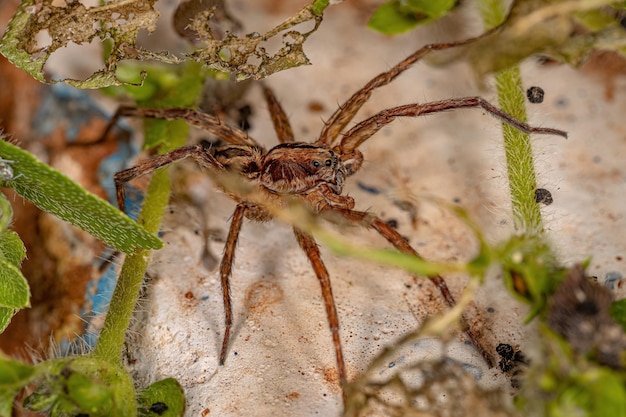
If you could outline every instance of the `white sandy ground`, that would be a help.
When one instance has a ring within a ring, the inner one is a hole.
[[[226,364],[220,368],[217,357],[223,332],[223,310],[218,272],[203,265],[203,227],[214,231],[208,250],[219,260],[234,205],[212,188],[211,181],[187,168],[196,205],[175,197],[163,228],[166,247],[153,255],[146,296],[134,327],[129,352],[138,381],[144,385],[165,377],[176,377],[186,390],[188,416],[340,415],[341,398],[335,378],[335,359],[317,279],[286,224],[243,224],[231,281],[234,309],[234,331]],[[435,196],[451,202],[456,198],[495,243],[512,234],[499,122],[477,110],[465,110],[411,120],[399,120],[382,130],[363,147],[367,159],[361,171],[348,182],[346,192],[357,200],[357,207],[398,221],[400,232],[428,259],[448,261],[472,257],[477,245],[465,225],[446,210],[420,197]],[[589,272],[602,280],[609,271],[624,272],[626,187],[623,160],[626,144],[623,122],[626,82],[618,80],[614,102],[605,102],[602,84],[565,66],[541,66],[531,59],[521,65],[525,86],[540,85],[546,92],[544,104],[528,104],[531,124],[565,129],[570,137],[533,136],[539,186],[551,191],[555,203],[542,209],[548,234],[563,263],[570,264],[592,256]],[[278,73],[267,80],[286,109],[299,140],[312,141],[336,106],[366,82],[427,42],[450,40],[449,27],[463,26],[463,31],[476,32],[476,27],[466,28],[462,19],[396,37],[387,37],[365,29],[365,15],[350,1],[327,9],[323,24],[304,46],[313,65]],[[371,263],[340,258],[322,248],[323,257],[331,274],[349,375],[356,377],[383,348],[417,327],[425,317],[441,311],[438,294],[429,284],[416,285],[408,273]],[[390,85],[376,92],[355,120],[361,120],[379,110],[401,104],[478,94],[495,103],[495,91],[478,89],[467,66],[457,65],[441,70],[420,63]],[[500,342],[531,349],[520,322],[528,310],[505,293],[500,279],[494,274],[475,297],[479,317],[492,332],[494,346]],[[265,2],[231,1],[232,12],[244,20],[248,31],[263,31],[299,9],[303,1],[282,2],[280,13],[268,14]],[[245,100],[254,107],[251,135],[269,146],[277,143],[259,89],[253,87]],[[481,382],[487,385],[506,384],[495,371],[485,370],[478,355],[460,340],[452,344],[451,356],[480,367]],[[390,204],[392,195],[414,196],[419,218],[414,229],[407,214]],[[384,239],[355,228],[341,232],[355,242],[387,248]],[[388,194],[375,196],[360,189],[356,182],[386,190]],[[455,294],[460,293],[465,277],[446,277]],[[324,106],[320,113],[309,108],[311,102]],[[208,221],[204,224],[198,206],[202,206]],[[414,354],[429,355],[427,348]]]

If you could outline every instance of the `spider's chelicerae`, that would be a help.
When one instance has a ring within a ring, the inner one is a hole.
[[[499,119],[526,133],[566,135],[562,130],[532,127],[512,117],[479,97],[464,97],[424,103],[408,104],[383,110],[342,133],[347,125],[370,96],[373,90],[389,83],[430,51],[445,49],[470,42],[468,41],[427,45],[388,70],[375,77],[348,99],[327,121],[317,140],[311,143],[297,142],[285,113],[271,91],[264,86],[264,93],[273,123],[280,143],[268,151],[242,130],[228,126],[215,116],[189,109],[158,109],[121,107],[109,126],[114,124],[118,117],[125,116],[171,119],[183,119],[206,130],[221,139],[227,145],[208,147],[200,144],[186,146],[148,160],[115,175],[119,208],[124,209],[124,185],[130,180],[187,157],[192,157],[215,178],[237,176],[247,187],[244,193],[241,187],[229,187],[225,181],[216,181],[218,186],[236,202],[220,267],[221,283],[225,314],[225,327],[219,362],[225,363],[232,324],[232,310],[229,284],[235,249],[244,218],[262,222],[271,220],[275,212],[294,199],[299,199],[313,211],[324,217],[364,226],[377,232],[400,251],[420,257],[401,235],[374,214],[354,209],[356,203],[350,196],[341,195],[345,181],[360,169],[364,158],[358,147],[384,126],[398,117],[413,117],[460,108],[479,107]],[[298,243],[308,258],[319,281],[335,351],[339,381],[343,387],[346,382],[346,370],[339,331],[340,327],[329,275],[313,237],[297,227],[293,228]],[[442,277],[437,275],[428,277],[437,287],[448,305],[454,306],[455,301]],[[492,353],[481,344],[473,331],[465,324],[466,333],[489,365],[493,365]],[[255,199],[249,198],[251,189]]]

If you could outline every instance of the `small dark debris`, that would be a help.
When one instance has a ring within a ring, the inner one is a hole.
[[[238,115],[239,117],[237,123],[240,128],[245,131],[249,131],[251,129],[250,118],[253,114],[252,107],[246,104],[238,109]]]
[[[553,203],[553,198],[549,190],[543,188],[539,188],[535,190],[535,201],[538,203],[542,203],[546,205],[549,205]]]
[[[564,98],[558,98],[555,103],[557,107],[565,108],[566,107],[570,104],[569,103],[568,99]]]
[[[454,203],[456,204],[460,204],[462,200],[460,200],[462,199],[458,197],[454,197],[453,200]]]
[[[358,187],[364,191],[375,195],[380,194],[381,191],[377,188],[372,186],[367,185],[359,181],[357,183]]]
[[[168,409],[167,405],[165,403],[161,402],[157,402],[152,404],[149,410],[149,411],[157,414],[160,415],[164,414]]]
[[[528,88],[527,93],[527,97],[530,103],[542,103],[544,99],[544,91],[542,88],[535,86]]]
[[[66,366],[61,369],[60,374],[62,377],[67,379],[68,378],[72,375],[73,372],[72,371],[69,367]]]
[[[397,229],[398,227],[398,221],[395,219],[390,219],[385,222],[390,228]]]
[[[521,365],[526,365],[528,362],[524,355],[521,351],[517,350],[509,344],[501,343],[496,348],[496,352],[500,355],[501,359],[498,364],[498,366],[503,372],[508,373],[514,370]]]
[[[309,111],[318,113],[323,111],[324,110],[324,106],[321,102],[313,100],[309,102],[308,107]]]
[[[496,310],[492,307],[488,307],[487,310],[488,313],[494,313],[495,311]]]

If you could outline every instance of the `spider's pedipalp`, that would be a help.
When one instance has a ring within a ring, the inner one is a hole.
[[[481,97],[466,97],[423,103],[409,104],[383,110],[356,125],[346,133],[339,146],[342,153],[352,152],[384,126],[392,122],[399,117],[415,117],[457,109],[468,108],[481,108],[493,116],[527,134],[549,134],[567,137],[567,132],[558,129],[550,128],[534,127],[520,121],[491,104]]]

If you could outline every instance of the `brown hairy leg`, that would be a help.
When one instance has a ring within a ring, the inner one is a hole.
[[[339,333],[339,321],[329,274],[322,260],[320,251],[313,237],[295,227],[294,232],[297,239],[298,243],[307,256],[319,281],[328,321],[334,346],[337,365],[338,377],[342,389],[342,393],[344,404],[346,399],[345,387],[347,382],[346,370],[342,346]]]
[[[232,325],[232,309],[229,280],[231,275],[237,241],[240,233],[246,208],[243,204],[238,204],[232,216],[231,222],[223,256],[220,265],[220,274],[225,316],[225,327],[222,346],[220,353],[219,364],[222,365],[225,363]]]
[[[355,210],[338,208],[326,208],[326,214],[331,214],[336,213],[340,215],[351,223],[359,224],[367,228],[375,230],[398,250],[404,253],[414,256],[419,259],[423,259],[413,247],[396,231],[378,217],[370,213]],[[466,319],[462,317],[462,323],[463,330],[467,336],[472,342],[489,367],[495,366],[495,361],[493,356],[485,346],[478,336],[469,326]],[[456,302],[445,281],[440,275],[433,275],[427,277],[438,289],[441,295],[449,307],[454,307]],[[414,276],[418,279],[420,277]]]

